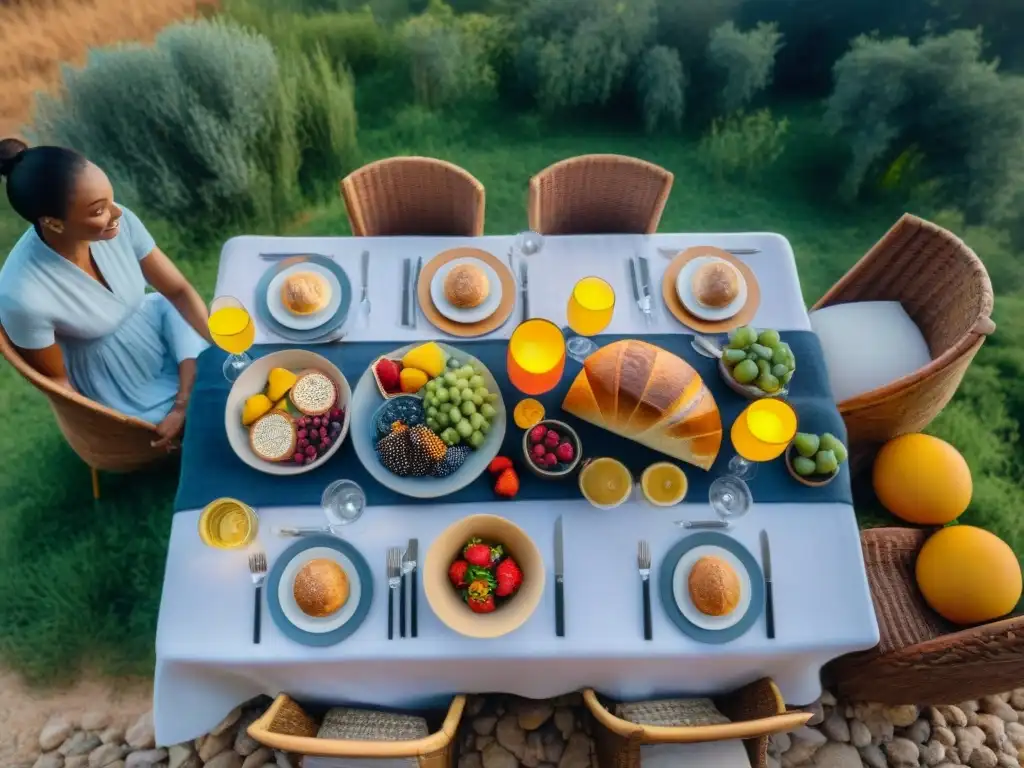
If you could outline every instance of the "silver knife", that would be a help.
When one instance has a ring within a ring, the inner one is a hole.
[[[764,572],[766,600],[765,609],[767,639],[775,639],[774,607],[771,558],[768,535],[765,529],[760,531],[760,540],[762,559],[762,567]]]
[[[734,255],[752,255],[761,253],[761,249],[757,248],[726,248],[720,249]],[[672,259],[686,248],[658,248],[658,252],[664,257]]]
[[[422,270],[423,262],[422,255],[418,259],[414,279],[412,284],[411,323],[413,329],[417,328],[419,309],[418,288]]]
[[[641,280],[641,294],[642,310],[649,325],[653,323],[652,305],[653,301],[650,280],[649,263],[647,257],[639,256],[637,260],[639,268]]]
[[[564,584],[563,519],[560,515],[555,522],[554,550],[555,578],[555,609],[556,637],[565,637],[564,598]]]
[[[361,300],[366,300],[368,293],[369,256],[369,250],[364,250],[361,254],[361,286],[362,290],[361,295]]]
[[[528,281],[527,264],[524,262],[520,262],[520,288],[522,307],[522,321],[529,319],[529,308]]]
[[[411,327],[409,315],[411,268],[411,262],[409,258],[403,259],[403,288],[401,314],[401,326],[407,328]]]
[[[719,520],[691,521],[674,521],[674,525],[687,529],[699,530],[706,529],[726,529],[730,526],[727,522]]]
[[[285,253],[269,252],[267,253],[260,253],[259,258],[266,260],[275,260],[296,257],[318,256],[329,260],[331,257],[321,254],[307,252],[299,253]]]
[[[641,312],[643,311],[643,305],[642,303],[636,264],[634,258],[630,257],[628,261],[630,274],[630,279],[633,296],[636,303]]]

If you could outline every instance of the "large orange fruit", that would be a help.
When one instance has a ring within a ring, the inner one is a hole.
[[[878,499],[891,513],[908,522],[925,525],[943,525],[955,519],[965,511],[971,500],[973,486],[970,470],[962,455],[949,443],[929,435],[917,433],[899,436],[889,441],[877,455],[873,469],[873,485]]]
[[[1014,608],[1022,593],[1022,575],[1019,562],[1010,547],[994,534],[974,526],[954,525],[938,531],[925,542],[918,555],[916,566],[916,579],[926,601],[938,613],[953,623],[964,625],[986,622],[1006,615]]]

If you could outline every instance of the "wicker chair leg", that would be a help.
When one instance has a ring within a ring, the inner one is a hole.
[[[97,501],[100,499],[100,487],[98,470],[90,466],[92,485],[93,498]]]

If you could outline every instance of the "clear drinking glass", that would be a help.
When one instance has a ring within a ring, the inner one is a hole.
[[[731,525],[732,521],[741,517],[747,513],[753,504],[752,494],[748,485],[743,479],[734,475],[725,475],[714,480],[711,484],[709,490],[709,500],[712,507],[722,520]]]
[[[350,524],[360,518],[366,504],[366,497],[362,488],[352,480],[341,479],[335,481],[328,485],[323,494],[321,504],[331,529],[337,526]]]
[[[516,238],[515,245],[516,250],[523,256],[529,256],[542,251],[544,238],[541,234],[531,230],[527,230],[519,233]]]

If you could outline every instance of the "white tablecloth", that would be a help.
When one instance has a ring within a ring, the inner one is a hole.
[[[160,744],[178,743],[204,733],[235,705],[258,694],[286,692],[301,700],[403,707],[429,705],[453,693],[506,692],[540,699],[590,686],[609,696],[627,700],[681,693],[708,694],[730,690],[765,675],[773,677],[790,704],[807,704],[820,694],[820,667],[834,657],[876,645],[878,636],[852,507],[842,504],[759,504],[730,532],[760,560],[758,532],[765,528],[771,538],[777,638],[767,640],[763,618],[741,638],[723,645],[701,645],[679,632],[661,609],[657,587],[657,563],[682,533],[673,520],[714,518],[708,503],[690,503],[664,511],[634,501],[612,511],[597,511],[581,500],[460,505],[370,507],[344,534],[366,557],[383,593],[384,549],[418,537],[422,556],[439,531],[470,512],[502,514],[525,528],[546,556],[552,584],[554,519],[564,515],[566,637],[555,637],[553,591],[548,589],[534,615],[515,633],[493,640],[469,640],[449,631],[432,613],[420,587],[418,639],[386,639],[387,600],[376,599],[364,624],[349,640],[329,648],[309,648],[284,637],[265,612],[261,645],[252,645],[252,588],[244,553],[205,548],[197,534],[198,511],[178,513],[173,521],[158,628],[155,697],[155,733]],[[764,298],[753,324],[785,330],[809,330],[791,250],[785,238],[770,234],[549,237],[542,252],[529,257],[531,314],[561,321],[571,284],[579,277],[594,272],[613,281],[619,301],[609,333],[647,331],[632,298],[625,259],[635,251],[649,256],[655,281],[668,263],[655,249],[705,243],[730,248],[760,247],[763,253],[744,257],[758,276]],[[263,263],[255,257],[260,251],[312,251],[334,256],[349,272],[358,298],[360,251],[370,249],[372,317],[369,327],[352,326],[350,339],[412,339],[438,336],[421,316],[417,332],[399,328],[401,257],[433,254],[455,244],[476,244],[504,258],[513,238],[298,239],[241,237],[224,245],[217,290],[250,302]],[[269,533],[277,525],[323,525],[320,509],[260,508],[261,540],[271,562],[292,542]],[[635,566],[636,541],[648,538],[656,564],[652,587],[653,641],[643,640],[639,578]],[[657,331],[683,330],[664,309],[656,291]],[[511,324],[495,334],[508,336]]]

